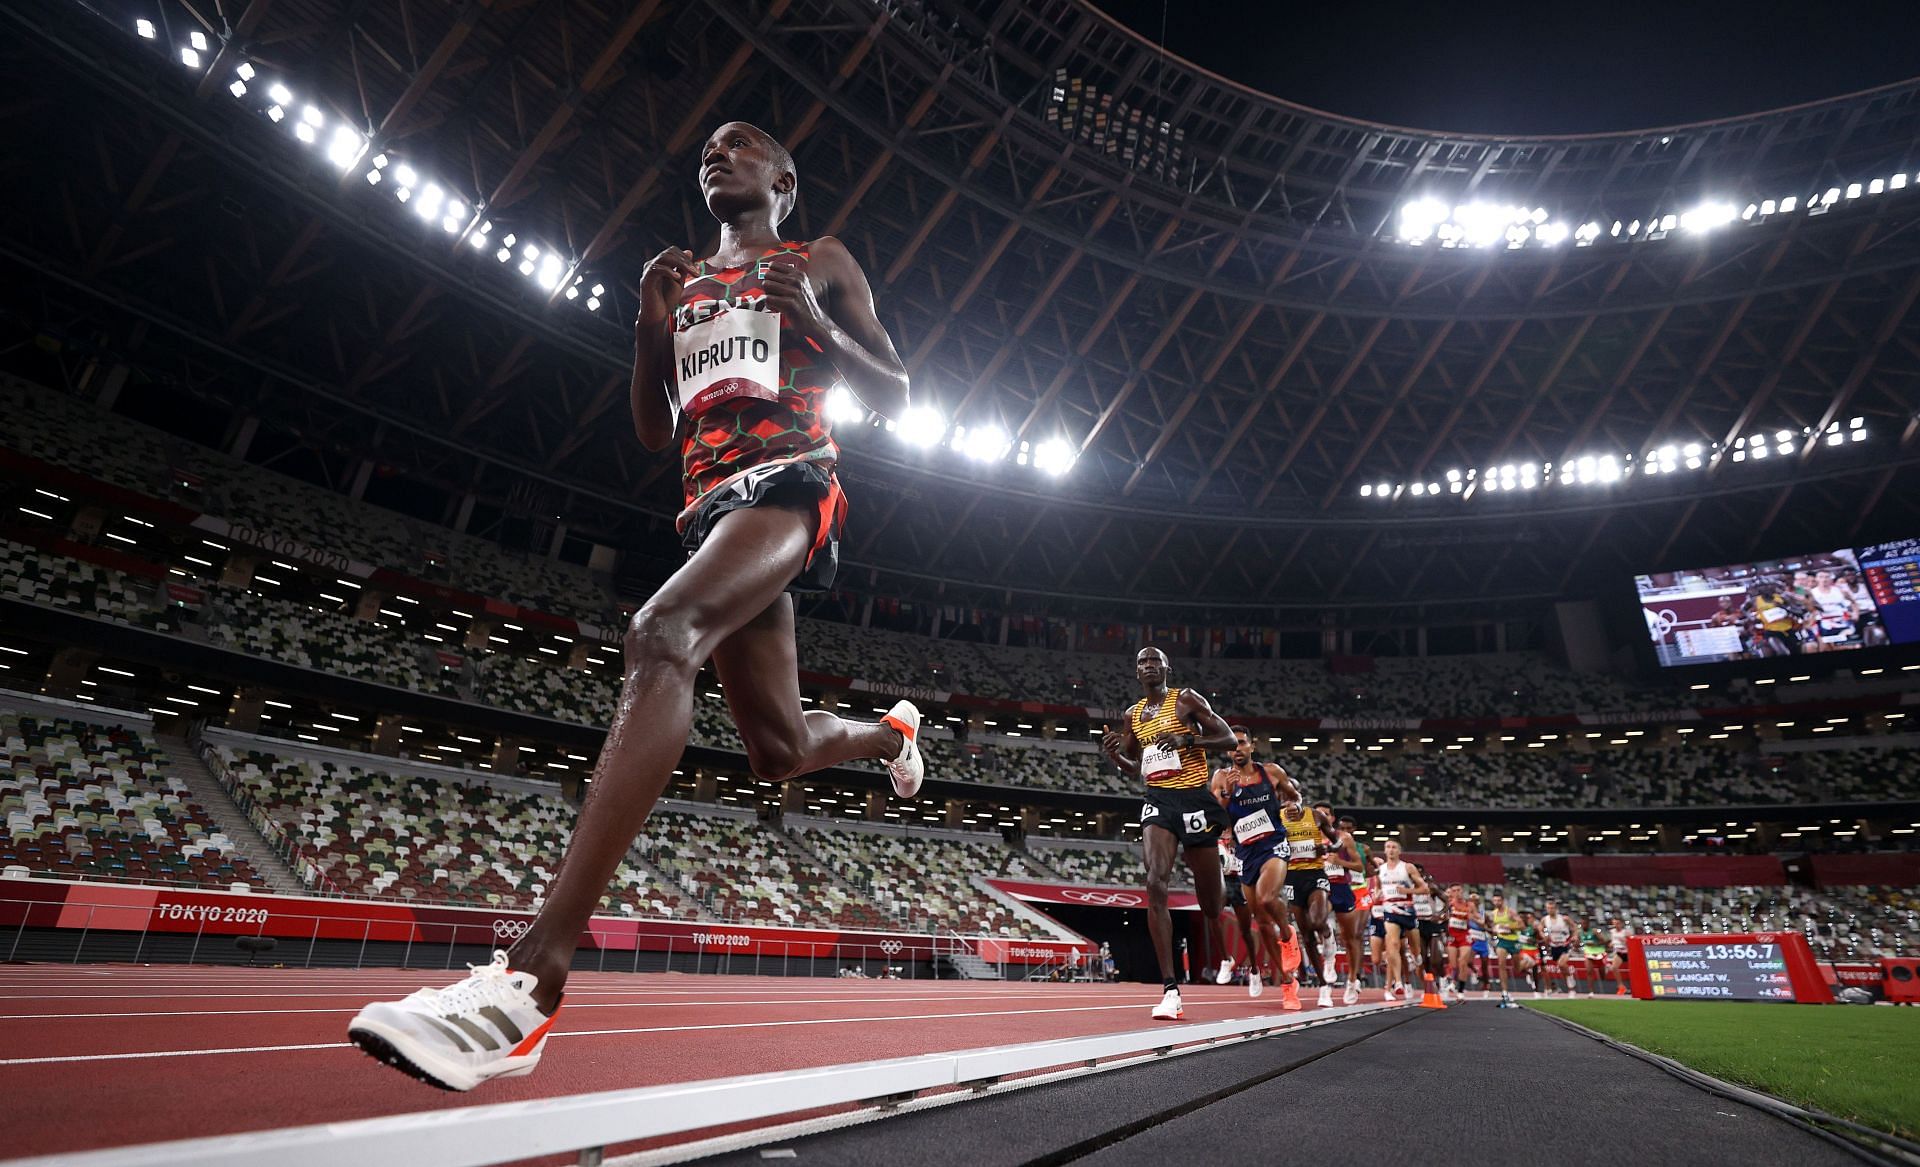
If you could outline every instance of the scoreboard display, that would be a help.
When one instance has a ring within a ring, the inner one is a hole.
[[[1753,933],[1745,934],[1693,934],[1632,936],[1630,942],[1631,977],[1636,998],[1656,1000],[1722,1000],[1795,1003],[1832,1003],[1831,990],[1820,973],[1804,936],[1797,933]]]

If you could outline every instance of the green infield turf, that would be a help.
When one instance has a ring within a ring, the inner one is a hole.
[[[1920,1137],[1920,1008],[1800,1006],[1761,1003],[1569,1000],[1529,1002],[1528,1006],[1566,1019],[1722,1079],[1764,1091],[1790,1101],[1909,1138]]]

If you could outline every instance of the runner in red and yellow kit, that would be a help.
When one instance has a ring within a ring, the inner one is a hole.
[[[797,171],[785,147],[754,125],[730,121],[701,146],[699,187],[720,228],[717,249],[703,260],[673,247],[651,259],[641,276],[630,404],[635,435],[650,452],[678,445],[686,504],[678,524],[690,557],[638,612],[624,635],[624,688],[584,806],[544,907],[523,937],[456,986],[366,1007],[350,1024],[349,1037],[365,1051],[435,1085],[465,1090],[491,1078],[529,1073],[538,1062],[580,935],[677,764],[689,735],[695,674],[711,658],[757,776],[778,780],[859,758],[885,759],[897,794],[912,797],[922,781],[917,708],[902,701],[878,724],[855,723],[800,704],[791,591],[824,590],[833,579],[846,504],[835,473],[838,455],[824,411],[829,388],[841,384],[875,413],[897,417],[908,404],[908,375],[875,311],[867,280],[848,248],[830,236],[798,243],[778,231],[796,201]]]

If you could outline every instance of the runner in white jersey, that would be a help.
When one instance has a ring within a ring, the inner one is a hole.
[[[1368,856],[1369,865],[1372,869],[1367,878],[1369,928],[1369,952],[1372,968],[1381,975],[1385,985],[1385,906],[1381,896],[1378,873],[1383,861],[1377,854]]]
[[[1629,955],[1628,939],[1633,933],[1618,916],[1611,918],[1608,936],[1608,950],[1606,958],[1606,973],[1616,981],[1616,996],[1628,995]]]
[[[1385,858],[1377,873],[1382,904],[1385,935],[1386,999],[1391,1001],[1406,996],[1406,971],[1412,957],[1418,950],[1418,920],[1413,899],[1416,893],[1431,895],[1431,889],[1416,866],[1402,859],[1399,841],[1390,839],[1384,845]]]
[[[1341,948],[1347,960],[1347,979],[1342,1002],[1351,1006],[1359,1001],[1359,980],[1367,918],[1359,908],[1353,882],[1363,863],[1362,853],[1352,833],[1354,826],[1352,818],[1340,818],[1337,824],[1336,841],[1328,846],[1323,865],[1329,884],[1328,901],[1333,913]],[[1331,984],[1336,971],[1329,944],[1326,948],[1327,962],[1320,1000],[1323,1006],[1330,1005]],[[1331,818],[1331,805],[1315,804],[1316,812],[1324,811]]]
[[[1556,900],[1547,899],[1543,913],[1538,922],[1541,951],[1540,981],[1542,990],[1548,994],[1553,992],[1552,979],[1556,973],[1560,976],[1569,996],[1574,995],[1570,961],[1574,946],[1575,931],[1572,920],[1560,912]]]

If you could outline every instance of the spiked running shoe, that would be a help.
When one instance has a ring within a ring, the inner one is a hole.
[[[1176,989],[1168,989],[1152,1012],[1152,1018],[1156,1020],[1180,1020],[1184,1015],[1180,992]]]
[[[917,745],[917,735],[922,715],[911,701],[902,700],[895,704],[883,718],[883,723],[900,732],[903,738],[903,744],[899,755],[886,763],[894,791],[902,798],[912,798],[919,792],[924,776],[924,762]]]
[[[1258,998],[1263,994],[1264,988],[1259,969],[1255,968],[1249,972],[1247,984],[1249,998]]]
[[[1234,961],[1228,958],[1222,960],[1216,976],[1216,984],[1225,985],[1230,983],[1234,969]]]
[[[555,1018],[539,1011],[531,995],[537,981],[532,974],[508,969],[506,951],[495,951],[489,964],[471,966],[467,979],[442,989],[424,988],[397,1002],[377,1002],[364,1007],[349,1025],[349,1038],[362,1051],[430,1085],[451,1091],[467,1091],[492,1078],[525,1076],[536,1067]]]
[[[1289,981],[1282,984],[1282,1008],[1286,1011],[1297,1011],[1302,1009],[1302,1005],[1299,995],[1297,982]]]

